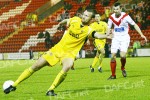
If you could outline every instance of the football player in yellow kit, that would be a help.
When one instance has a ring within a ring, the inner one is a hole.
[[[98,62],[99,62],[98,69],[99,72],[102,72],[102,61],[105,54],[105,47],[106,39],[95,39],[94,42],[94,44],[97,50],[97,52],[93,62],[91,66],[90,65],[91,72],[94,72],[94,69],[97,63]],[[95,22],[90,25],[93,29],[95,29],[96,32],[100,34],[104,34],[103,35],[107,32],[108,27],[107,29],[108,26],[106,22],[102,21],[100,21],[101,18],[99,14],[95,14]]]
[[[83,14],[82,17],[83,18],[75,17],[68,19],[63,20],[60,24],[67,23],[68,29],[67,29],[59,43],[58,43],[48,51],[39,58],[35,64],[34,64],[23,72],[14,83],[13,85],[4,90],[4,93],[7,94],[12,91],[15,91],[19,83],[20,83],[31,76],[33,73],[39,70],[47,65],[51,66],[51,67],[61,61],[62,63],[62,70],[59,72],[54,81],[48,90],[46,94],[48,96],[53,96],[57,95],[54,91],[54,89],[60,85],[64,80],[67,75],[67,73],[73,64],[76,56],[79,51],[84,43],[86,39],[86,38],[90,37],[97,38],[110,38],[109,36],[105,35],[98,34],[97,32],[93,31],[93,30],[89,25],[91,20],[94,16],[95,14],[93,9],[86,9]]]

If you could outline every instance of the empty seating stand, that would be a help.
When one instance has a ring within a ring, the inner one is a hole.
[[[0,52],[18,52],[25,43],[30,37],[31,36],[37,36],[38,33],[44,31],[48,28],[52,28],[53,26],[58,24],[59,23],[55,20],[52,19],[55,18],[56,20],[57,15],[58,15],[64,12],[64,10],[63,8],[57,11],[48,18],[45,19],[44,23],[38,25],[34,27],[27,27],[22,30],[24,31],[21,31],[17,34],[13,35],[10,39],[9,37],[8,40],[3,42],[3,44],[0,44]],[[50,0],[32,0],[28,7],[20,14],[15,16],[16,17],[10,18],[6,21],[2,21],[5,23],[8,23],[12,21],[19,20],[19,25],[21,20],[25,20],[28,13],[33,12],[38,8]],[[72,4],[73,6],[74,7],[70,10],[69,11],[71,14],[72,17],[76,12],[78,8],[85,5],[87,6],[90,2],[90,0],[89,0],[86,2],[81,4],[77,4],[75,1],[67,0],[67,2]],[[30,46],[28,50],[23,50],[23,52],[28,52],[29,50],[38,51],[45,51],[49,49],[45,48],[45,44],[44,42],[40,43],[40,42],[35,45],[31,46]],[[137,31],[131,31],[131,29],[129,33],[131,37],[131,43],[132,43],[136,40],[142,40],[142,38],[135,32]],[[63,35],[64,32],[58,32],[57,30],[56,34],[54,34],[53,38],[53,42],[55,43],[59,42],[59,41]],[[11,29],[10,30],[0,31],[0,37],[8,36],[9,34],[15,30]],[[104,13],[104,8],[99,2],[96,6],[96,8],[100,13]],[[87,50],[93,50],[94,48],[93,43],[92,45],[92,40],[90,40],[91,44],[90,46],[85,44],[84,49]],[[146,35],[150,41],[150,30],[143,30],[144,35]],[[110,4],[111,5],[113,4],[115,0],[109,0],[111,1]],[[28,2],[30,0],[23,0],[24,2]],[[8,10],[4,11],[7,12],[7,11]],[[4,34],[1,34],[2,33]]]

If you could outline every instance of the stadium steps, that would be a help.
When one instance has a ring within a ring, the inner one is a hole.
[[[37,35],[33,35],[35,36],[30,36],[30,37],[24,44],[19,51],[20,52],[22,52],[22,50],[29,50],[29,47],[34,46],[38,45],[37,44],[37,43],[44,42],[46,40],[44,38],[40,39],[36,38],[39,36]]]
[[[5,7],[9,5],[10,1],[7,1],[3,2],[5,1],[0,1],[0,11],[5,8]]]
[[[39,48],[43,49],[41,50],[46,50],[46,48],[43,48],[46,47],[42,45],[43,47],[40,47],[42,46],[38,44],[45,44],[45,38],[39,39],[37,37],[39,32],[36,33],[38,34],[30,36],[29,40],[28,38],[27,40],[24,44],[19,51],[20,52],[26,52],[30,50],[37,51],[39,51],[38,47]],[[57,28],[57,25],[54,25],[50,28],[43,28],[44,30],[42,31],[47,31],[51,34],[55,34],[57,30],[56,26]]]
[[[3,21],[5,21],[9,19],[11,17],[13,17],[18,14],[22,13],[25,9],[30,3],[32,1],[27,2],[29,3],[24,3],[20,6],[18,6],[14,9],[9,10],[9,12],[7,12],[3,13],[0,17],[0,23]]]
[[[12,35],[18,34],[18,32],[23,30],[23,28],[19,28],[19,29],[15,31],[10,34],[8,34],[10,35],[0,40],[0,44],[1,44],[5,41],[6,41],[10,38],[14,36]]]
[[[10,1],[8,6],[5,7],[0,10],[0,15],[1,15],[5,12],[9,12],[9,10],[14,9],[18,6],[20,6],[24,3],[26,3],[30,0],[24,0],[21,2],[15,2],[12,0],[8,0]]]
[[[26,34],[21,35],[20,34],[20,31],[19,34],[15,35],[12,35],[14,36],[10,38],[9,37],[7,41],[4,41],[2,45],[0,45],[2,48],[0,51],[1,52],[18,52],[21,47],[24,43],[30,36],[30,35],[34,35],[38,33],[37,32],[33,33],[35,32],[31,32],[34,30],[30,30],[30,33],[26,33],[27,27],[24,32],[24,30],[22,31]],[[24,16],[22,17],[19,16],[18,18],[22,18],[25,19],[27,14],[27,13],[35,11],[35,10],[50,0],[43,0],[45,1],[37,0],[32,0],[32,1],[29,6],[25,9],[23,13],[19,15]],[[15,16],[13,19],[17,20],[16,19]],[[20,35],[19,37],[19,39],[17,35],[19,35]],[[42,29],[38,30],[41,31],[41,30]],[[11,47],[14,46],[14,48]],[[36,29],[38,29],[37,27]]]
[[[22,13],[23,10],[28,6],[29,2],[27,3],[22,3],[22,6],[17,6],[16,9],[9,10],[9,12],[5,13],[3,13],[0,17],[1,21],[0,22],[2,22],[0,25],[1,25],[0,30],[0,38],[3,39],[8,36],[10,36],[8,35],[15,31],[15,29],[14,29],[18,24],[20,22],[16,21],[16,19],[15,20],[11,20],[11,19],[16,17],[13,16],[17,16],[15,15]],[[9,19],[7,21],[3,21],[4,19],[2,18]]]
[[[1,9],[0,11],[0,15],[1,15],[5,12],[7,12],[11,9],[14,9],[16,6],[21,5],[21,2],[19,2],[9,1],[9,4]]]
[[[1,22],[5,25],[7,25],[9,23],[15,22],[15,25],[20,26],[21,22],[25,20],[26,20],[26,15],[31,12],[33,12],[37,9],[44,4],[50,0],[43,0],[45,1],[37,0],[32,0],[31,2],[22,13],[20,13],[20,14],[10,18],[6,21]],[[10,32],[4,31],[5,32],[1,34],[4,34],[1,36],[4,36],[0,38],[3,39],[4,37],[10,35],[8,34],[14,31],[14,30]],[[28,2],[26,1],[30,2],[29,0],[26,0],[22,2]]]
[[[22,52],[30,52],[28,51],[30,50],[34,51],[39,51],[44,52],[42,51],[46,51],[50,48],[46,48],[45,46],[45,42],[38,42],[36,46],[31,46],[29,49],[29,50],[25,50]],[[59,42],[62,37],[64,32],[56,32],[54,36],[52,38],[53,43],[55,44]]]
[[[43,29],[43,31],[48,31],[53,37],[53,42],[54,40],[56,44],[60,39],[62,36],[58,38],[57,35],[57,33],[60,33],[58,32],[57,31],[57,26],[58,22],[56,20],[58,14],[62,14],[64,11],[64,10],[62,7],[61,9],[57,11],[53,14],[48,17],[49,18],[44,19],[44,20],[40,25],[38,28],[41,29]],[[31,45],[33,44],[27,43],[27,44],[31,44],[29,45],[27,47],[26,43],[24,44],[19,51],[26,52],[30,51],[28,50],[39,51],[46,51],[47,49],[45,47],[45,43],[44,42],[46,41],[41,42],[43,41],[38,40],[36,41],[41,41],[36,43],[38,44],[34,45]],[[39,33],[37,31],[37,34],[35,36]],[[61,35],[63,34],[62,32]],[[34,37],[33,35],[32,37]],[[56,36],[56,40],[55,38]],[[24,48],[26,49],[23,49]]]

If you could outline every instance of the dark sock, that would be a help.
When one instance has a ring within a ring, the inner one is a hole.
[[[125,70],[126,58],[122,58],[120,59],[121,63],[121,70]]]

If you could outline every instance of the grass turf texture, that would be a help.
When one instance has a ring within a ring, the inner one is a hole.
[[[16,91],[9,94],[4,94],[2,88],[2,84],[7,80],[16,80],[16,79],[22,72],[25,69],[32,65],[35,61],[33,60],[8,60],[0,61],[0,86],[1,84],[0,90],[1,88],[0,96],[1,100],[55,100],[59,99],[58,100],[62,99],[69,100],[77,100],[75,99],[82,100],[116,100],[150,100],[150,91],[149,93],[150,87],[150,58],[148,57],[140,57],[136,58],[127,58],[127,62],[126,67],[128,77],[124,78],[122,76],[120,68],[120,60],[121,59],[117,58],[117,71],[116,69],[117,79],[115,80],[107,80],[107,78],[111,75],[109,63],[110,59],[109,58],[105,58],[103,62],[103,73],[99,73],[96,66],[94,73],[91,73],[89,67],[94,59],[78,59],[75,63],[75,70],[71,70],[69,71],[66,79],[65,80],[55,91],[58,95],[55,97],[51,97],[45,96],[45,94],[47,90],[52,83],[58,73],[61,69],[61,68],[59,64],[51,68],[47,67],[46,67],[35,73],[28,79],[23,82],[19,85],[18,86]]]

